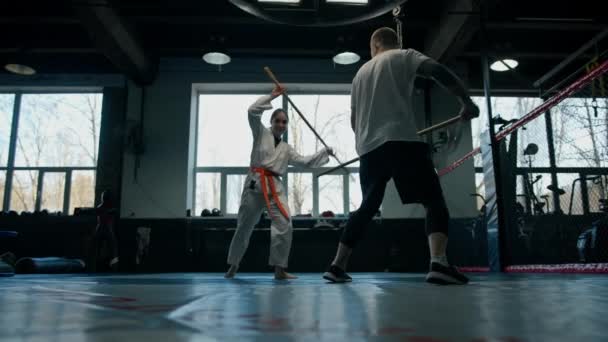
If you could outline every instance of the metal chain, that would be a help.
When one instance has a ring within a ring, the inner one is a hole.
[[[394,17],[394,20],[396,24],[396,32],[398,37],[399,47],[401,50],[403,47],[403,38],[402,25],[402,21],[399,19],[404,15],[401,15],[401,9],[399,6],[394,8],[392,12]]]

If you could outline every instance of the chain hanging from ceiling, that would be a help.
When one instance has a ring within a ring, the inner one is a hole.
[[[392,10],[393,18],[394,22],[395,20],[396,28],[396,32],[398,37],[399,47],[401,50],[403,47],[403,31],[402,27],[403,25],[402,20],[403,16],[401,6],[397,6]]]

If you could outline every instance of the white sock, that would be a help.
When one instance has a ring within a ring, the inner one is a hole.
[[[440,263],[442,265],[447,267],[449,264],[447,260],[447,257],[444,253],[443,255],[437,256],[431,256],[431,263],[434,262]]]

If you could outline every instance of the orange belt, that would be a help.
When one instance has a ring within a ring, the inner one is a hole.
[[[270,186],[271,194],[281,213],[288,221],[289,219],[289,215],[279,200],[276,191],[275,183],[273,178],[275,175],[274,173],[264,168],[253,167],[250,169],[260,175],[261,185],[264,197],[268,210],[268,211],[271,216],[271,207],[269,198],[268,194],[267,179]]]

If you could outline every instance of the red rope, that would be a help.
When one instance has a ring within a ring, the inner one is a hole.
[[[450,165],[449,166],[442,169],[437,173],[440,177],[452,171],[464,163],[464,162],[477,154],[481,151],[480,147],[477,147],[477,148],[468,153],[460,159]]]
[[[510,273],[582,273],[603,274],[608,273],[608,263],[595,263],[593,264],[568,264],[540,265],[515,265],[506,267],[505,272]]]

